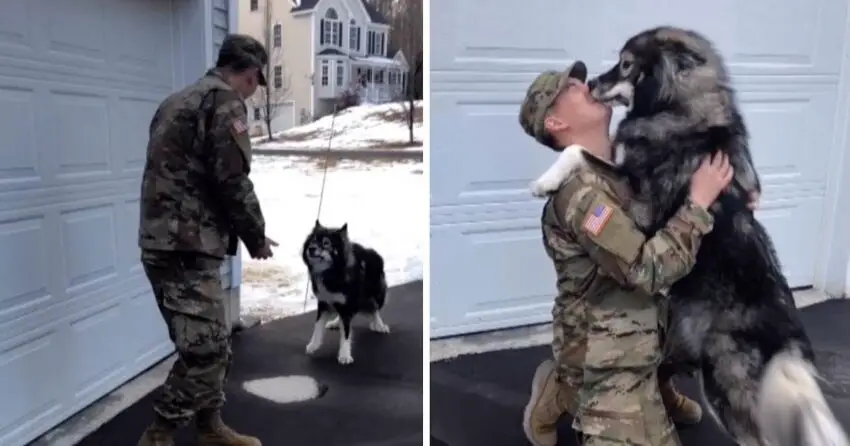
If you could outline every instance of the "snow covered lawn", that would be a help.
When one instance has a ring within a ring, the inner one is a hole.
[[[329,166],[320,221],[327,226],[339,226],[347,221],[352,240],[375,249],[384,257],[388,279],[391,286],[422,278],[422,248],[427,239],[427,190],[421,162],[389,160],[359,161],[332,160]],[[253,260],[243,251],[242,315],[257,318],[264,322],[273,319],[302,313],[305,309],[306,269],[300,258],[302,243],[315,222],[322,180],[321,169],[323,161],[317,158],[254,155],[251,175],[265,215],[268,235],[279,243],[274,258],[265,261]],[[311,292],[307,312],[316,306]]]
[[[365,105],[353,107],[342,111],[335,117],[327,116],[308,124],[290,129],[277,134],[275,142],[267,142],[265,137],[254,138],[254,148],[259,154],[264,150],[299,149],[327,149],[332,127],[334,136],[331,145],[333,150],[391,149],[408,150],[422,150],[422,101],[415,101],[414,144],[410,145],[407,118],[408,104],[399,102],[377,105]]]

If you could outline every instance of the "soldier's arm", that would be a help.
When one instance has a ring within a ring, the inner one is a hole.
[[[254,253],[265,244],[265,222],[259,201],[254,189],[253,183],[249,177],[251,145],[244,104],[234,92],[224,91],[217,91],[215,100],[212,105],[213,116],[210,123],[208,145],[210,152],[207,157],[210,163],[211,176],[219,198],[233,228],[250,252]]]
[[[569,196],[565,208],[565,223],[599,266],[623,286],[636,287],[651,295],[662,292],[690,272],[694,265],[702,237],[712,229],[713,218],[706,210],[688,202],[651,238],[647,238],[620,206],[616,199],[597,186],[584,184]]]

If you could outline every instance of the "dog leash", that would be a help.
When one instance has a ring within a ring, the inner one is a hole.
[[[327,148],[324,154],[324,163],[323,167],[322,180],[319,197],[319,202],[317,208],[316,219],[318,222],[322,208],[328,169],[329,157],[332,146],[332,141],[334,136],[335,120],[337,113],[337,107],[335,104],[330,129],[330,133]],[[305,286],[304,295],[304,299],[302,311],[306,311],[307,305],[309,298],[309,292],[311,283],[311,279],[308,272],[308,279]]]

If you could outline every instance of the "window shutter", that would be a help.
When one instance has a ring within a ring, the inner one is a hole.
[[[320,44],[325,44],[324,37],[325,21],[321,19],[320,24]]]
[[[357,37],[356,35],[357,43],[357,50],[359,51],[361,47],[361,28],[358,27],[357,30]]]

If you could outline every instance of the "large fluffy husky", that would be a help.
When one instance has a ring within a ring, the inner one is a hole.
[[[340,364],[347,365],[353,363],[351,320],[358,314],[365,314],[370,320],[370,330],[381,333],[389,333],[390,329],[383,320],[380,313],[386,302],[387,284],[382,256],[376,251],[351,241],[349,237],[347,223],[338,228],[325,227],[317,219],[314,227],[303,243],[302,259],[310,275],[312,290],[317,300],[317,313],[311,338],[306,347],[306,353],[312,355],[322,346],[326,329],[339,329],[340,334],[337,358]]]
[[[648,236],[660,229],[684,202],[691,178],[704,156],[722,147],[736,170],[732,187],[711,207],[715,217],[714,230],[703,240],[693,271],[670,288],[671,318],[665,362],[660,372],[687,371],[697,374],[708,411],[739,445],[804,446],[848,446],[847,435],[831,412],[816,381],[812,346],[805,332],[769,235],[747,207],[749,193],[760,192],[760,183],[750,155],[747,132],[722,59],[708,40],[693,31],[663,26],[636,34],[622,48],[618,65],[588,83],[595,99],[628,108],[614,138],[614,165],[628,179],[637,195],[628,211]],[[538,197],[555,191],[573,170],[596,160],[584,154],[576,145],[563,150],[555,163],[531,187]]]

